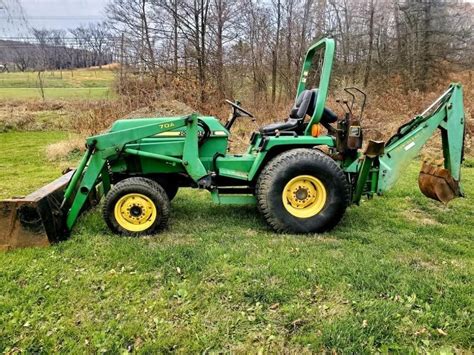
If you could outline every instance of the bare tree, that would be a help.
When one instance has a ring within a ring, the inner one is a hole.
[[[116,38],[125,34],[124,48],[125,58],[139,68],[144,64],[156,81],[159,72],[177,78],[190,77],[197,80],[200,103],[206,102],[209,88],[221,98],[232,93],[245,92],[244,87],[249,83],[254,102],[286,100],[294,95],[305,50],[310,43],[326,35],[334,38],[338,47],[333,76],[341,83],[351,82],[366,87],[377,86],[383,88],[389,77],[402,76],[407,88],[427,90],[434,77],[442,77],[444,64],[451,63],[473,67],[473,5],[459,1],[424,0],[275,0],[264,2],[248,0],[112,0],[108,8],[109,22]]]

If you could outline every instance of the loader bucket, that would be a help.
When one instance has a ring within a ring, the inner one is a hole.
[[[420,189],[423,194],[428,197],[435,200],[440,201],[446,204],[447,203],[456,197],[461,196],[459,182],[454,179],[449,171],[449,170],[431,165],[425,162],[422,165],[418,180]]]
[[[47,185],[23,198],[13,198],[0,201],[0,250],[6,250],[23,247],[46,246],[54,242],[64,239],[68,235],[64,226],[64,218],[60,207],[63,197],[65,188],[75,171],[70,171]]]

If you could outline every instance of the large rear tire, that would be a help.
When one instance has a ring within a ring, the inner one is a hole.
[[[327,231],[334,227],[341,219],[350,201],[350,188],[342,169],[336,164],[334,160],[319,150],[313,149],[299,148],[282,153],[269,161],[262,171],[257,182],[256,189],[257,205],[269,225],[277,232],[302,233],[319,233]]]
[[[107,194],[103,208],[103,217],[111,231],[117,234],[137,236],[155,234],[165,228],[168,222],[170,211],[170,201],[164,189],[156,181],[141,177],[131,177],[123,180],[116,184]]]

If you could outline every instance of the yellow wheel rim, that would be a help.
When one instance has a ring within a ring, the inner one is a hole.
[[[321,181],[314,176],[306,175],[300,175],[290,180],[285,186],[282,193],[283,204],[287,211],[292,215],[299,218],[309,218],[314,216],[322,210],[326,202],[327,196],[326,189]]]
[[[114,215],[116,220],[121,227],[131,232],[140,232],[145,230],[152,226],[157,217],[157,210],[155,205],[150,198],[142,194],[135,193],[131,193],[121,197],[114,206]]]

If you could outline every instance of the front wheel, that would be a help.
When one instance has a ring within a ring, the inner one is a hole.
[[[172,201],[176,195],[179,189],[179,181],[176,177],[175,175],[169,174],[169,176],[165,175],[160,176],[152,178],[152,179],[160,185],[165,191],[167,195],[169,200]]]
[[[131,177],[123,180],[116,184],[107,194],[103,208],[103,217],[109,228],[116,234],[131,235],[137,236],[154,234],[165,228],[169,219],[170,207],[169,199],[164,189],[156,181],[141,177]]]
[[[320,151],[313,149],[300,148],[282,153],[269,161],[262,171],[257,182],[256,193],[258,207],[269,225],[277,232],[304,233],[320,233],[331,229],[340,221],[350,200],[350,190],[349,185],[343,172],[333,159]]]

